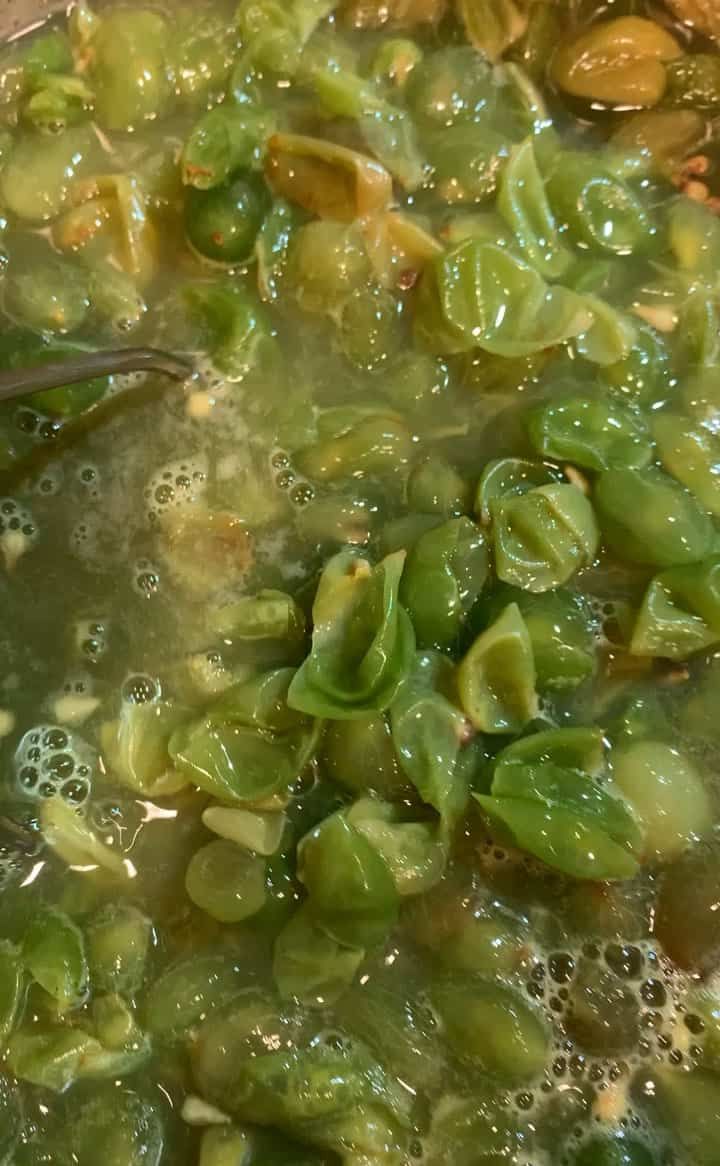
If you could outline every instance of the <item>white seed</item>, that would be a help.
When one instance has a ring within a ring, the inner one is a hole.
[[[187,1124],[193,1126],[212,1126],[230,1124],[232,1119],[220,1110],[196,1095],[190,1095],[185,1098],[181,1111],[182,1120]]]
[[[99,699],[88,695],[80,695],[68,694],[59,698],[54,702],[53,709],[54,718],[57,722],[74,726],[82,724],[86,720],[97,710],[101,703]]]

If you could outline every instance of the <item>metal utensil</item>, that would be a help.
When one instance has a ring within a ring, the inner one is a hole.
[[[16,399],[45,390],[75,384],[96,378],[110,375],[150,371],[163,374],[175,380],[186,380],[193,372],[193,367],[188,361],[169,353],[151,348],[130,348],[117,350],[74,354],[65,359],[34,366],[0,372],[0,401]]]

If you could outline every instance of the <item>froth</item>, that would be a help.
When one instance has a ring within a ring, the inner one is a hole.
[[[92,779],[97,760],[96,753],[85,740],[65,727],[54,724],[42,724],[28,730],[22,738],[16,750],[14,761],[15,778],[19,791],[26,797],[40,800],[59,795],[71,805],[78,806],[85,803],[90,793]]]
[[[164,465],[157,469],[148,482],[144,492],[144,498],[148,520],[154,524],[163,513],[197,503],[202,499],[206,491],[208,472],[208,461],[202,454],[182,458]]]

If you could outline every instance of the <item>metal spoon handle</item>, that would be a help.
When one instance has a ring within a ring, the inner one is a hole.
[[[192,365],[184,359],[163,351],[150,348],[128,348],[114,351],[105,351],[74,354],[63,360],[19,369],[0,372],[0,401],[10,400],[45,390],[74,384],[98,377],[142,371],[150,371],[162,373],[176,380],[184,380],[193,373]]]

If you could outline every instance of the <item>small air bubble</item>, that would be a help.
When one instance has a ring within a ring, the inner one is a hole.
[[[563,952],[552,954],[549,959],[548,966],[551,978],[558,984],[563,984],[569,982],[572,978],[575,968],[575,963],[573,957],[568,953]]]
[[[641,976],[645,962],[642,950],[632,945],[610,944],[605,950],[605,960],[609,968],[619,976],[630,979],[637,979]]]
[[[158,486],[154,493],[154,498],[158,505],[166,506],[173,502],[175,497],[175,493],[171,485],[161,484],[163,485]]]
[[[667,998],[667,993],[665,988],[659,980],[653,979],[648,979],[641,985],[640,992],[641,997],[646,1004],[653,1006],[657,1008],[661,1008],[665,1005]]]
[[[51,440],[55,438],[60,431],[61,427],[59,423],[55,423],[45,419],[39,426],[37,430],[38,436],[44,440]]]
[[[38,774],[36,769],[29,766],[24,766],[19,772],[19,779],[22,785],[28,788],[33,788],[37,782],[38,778]]]
[[[78,805],[82,804],[86,799],[89,793],[89,789],[87,783],[79,780],[72,780],[65,783],[62,787],[60,792],[62,797],[67,801]]]
[[[64,730],[57,728],[51,728],[46,731],[42,738],[42,744],[45,749],[65,749],[68,744],[68,737]]]

